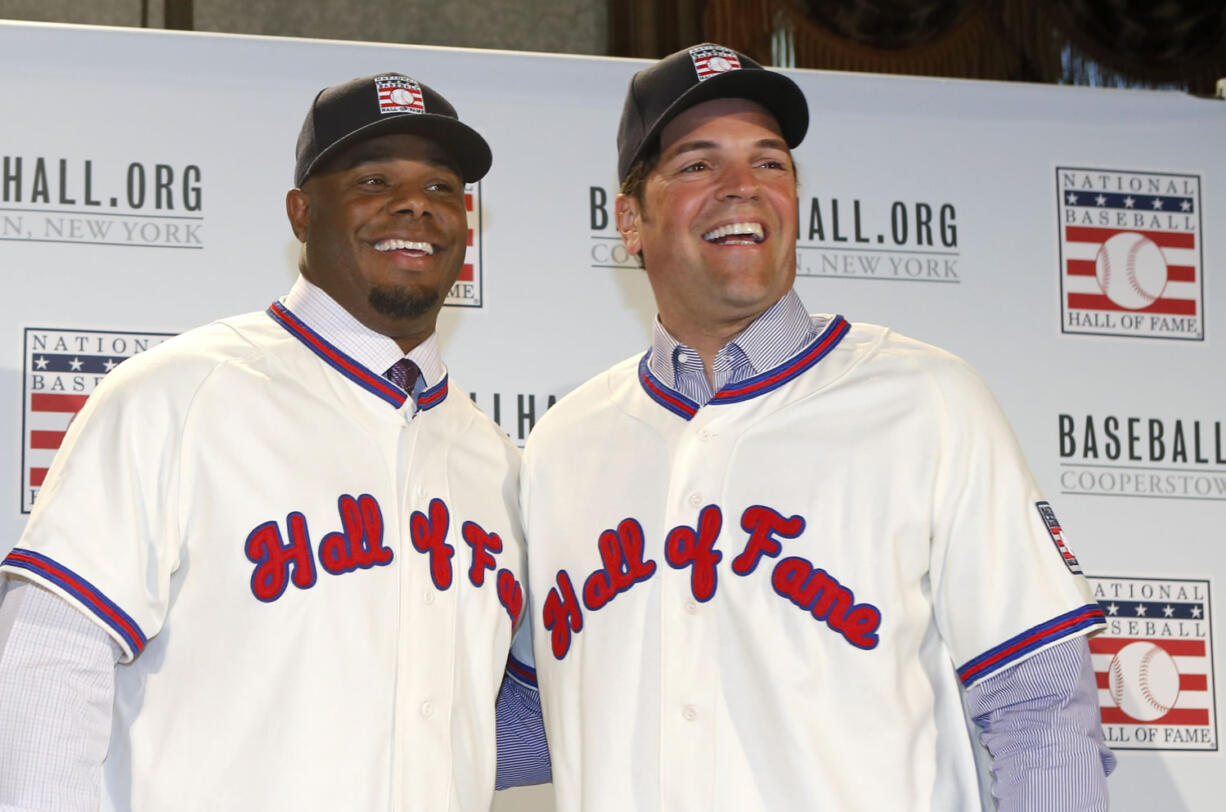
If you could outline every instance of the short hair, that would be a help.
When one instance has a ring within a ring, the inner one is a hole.
[[[657,143],[631,166],[619,189],[620,194],[636,199],[642,208],[644,202],[644,190],[647,178],[657,165],[660,157],[660,151]]]

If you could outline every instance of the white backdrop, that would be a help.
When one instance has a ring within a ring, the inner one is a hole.
[[[1212,599],[1226,567],[1226,354],[1218,326],[1226,319],[1226,254],[1220,241],[1226,203],[1226,104],[1173,94],[795,71],[810,101],[813,127],[797,154],[802,176],[798,291],[811,309],[884,324],[965,356],[993,385],[1113,624],[1094,645],[1107,733],[1121,760],[1111,784],[1115,810],[1204,809],[1219,803],[1223,757],[1218,743]],[[0,326],[0,506],[1,550],[15,543],[66,421],[110,365],[161,338],[226,314],[261,309],[288,289],[295,275],[296,244],[283,214],[283,195],[291,183],[294,141],[309,101],[322,86],[378,71],[403,71],[443,91],[494,148],[494,169],[473,193],[473,279],[443,316],[445,356],[458,382],[520,442],[550,401],[602,368],[645,347],[654,310],[644,275],[627,264],[609,218],[615,183],[614,136],[624,90],[636,61],[313,41],[0,23]],[[550,808],[542,793],[500,796],[502,810]],[[1140,661],[1149,663],[1154,705],[1138,706]]]

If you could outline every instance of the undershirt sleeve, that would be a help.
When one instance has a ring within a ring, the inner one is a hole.
[[[992,793],[1001,812],[1077,809],[1086,812],[1105,812],[1108,808],[1107,776],[1113,771],[1117,761],[1103,739],[1098,702],[1098,691],[1086,639],[1079,636],[1058,644],[971,687],[967,693],[968,712],[983,732],[981,738],[993,758]]]
[[[96,810],[100,802],[101,766],[110,740],[115,667],[122,651],[111,636],[64,599],[22,578],[0,576],[0,590],[7,590],[0,605],[0,714],[5,730],[0,739],[0,810],[11,812],[48,809]]]

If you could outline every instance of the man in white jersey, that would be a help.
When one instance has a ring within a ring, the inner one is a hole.
[[[631,79],[619,131],[618,227],[629,252],[641,258],[659,308],[652,348],[595,377],[553,407],[529,437],[520,487],[525,533],[531,544],[532,635],[559,809],[563,812],[738,812],[794,810],[966,810],[982,803],[970,717],[994,759],[992,790],[1003,809],[1106,809],[1105,775],[1115,763],[1102,741],[1094,678],[1084,637],[1105,622],[997,405],[979,377],[957,357],[884,329],[831,315],[811,316],[794,292],[798,184],[791,154],[809,126],[806,99],[793,82],[722,46],[706,44],[667,57]]]
[[[522,544],[516,507],[518,451],[450,380],[440,357],[435,321],[464,261],[467,238],[465,183],[480,180],[492,162],[487,144],[438,92],[406,75],[385,72],[322,90],[310,107],[298,141],[295,185],[285,201],[292,230],[301,242],[300,277],[287,296],[263,310],[198,328],[124,363],[103,381],[72,425],[22,537],[0,566],[8,592],[0,609],[0,809],[201,810],[487,810],[495,782],[495,705],[514,628],[524,609]]]

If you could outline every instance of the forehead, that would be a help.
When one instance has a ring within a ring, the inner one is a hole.
[[[660,136],[660,154],[668,153],[669,149],[695,139],[718,142],[727,139],[746,137],[758,140],[777,138],[782,146],[786,147],[778,122],[765,107],[748,99],[724,98],[700,103],[679,114],[662,129]]]
[[[401,160],[422,163],[435,167],[447,168],[457,172],[444,147],[436,142],[421,136],[397,133],[377,136],[359,141],[342,149],[327,160],[325,166],[315,171],[313,175],[350,169],[369,163],[389,162]]]

